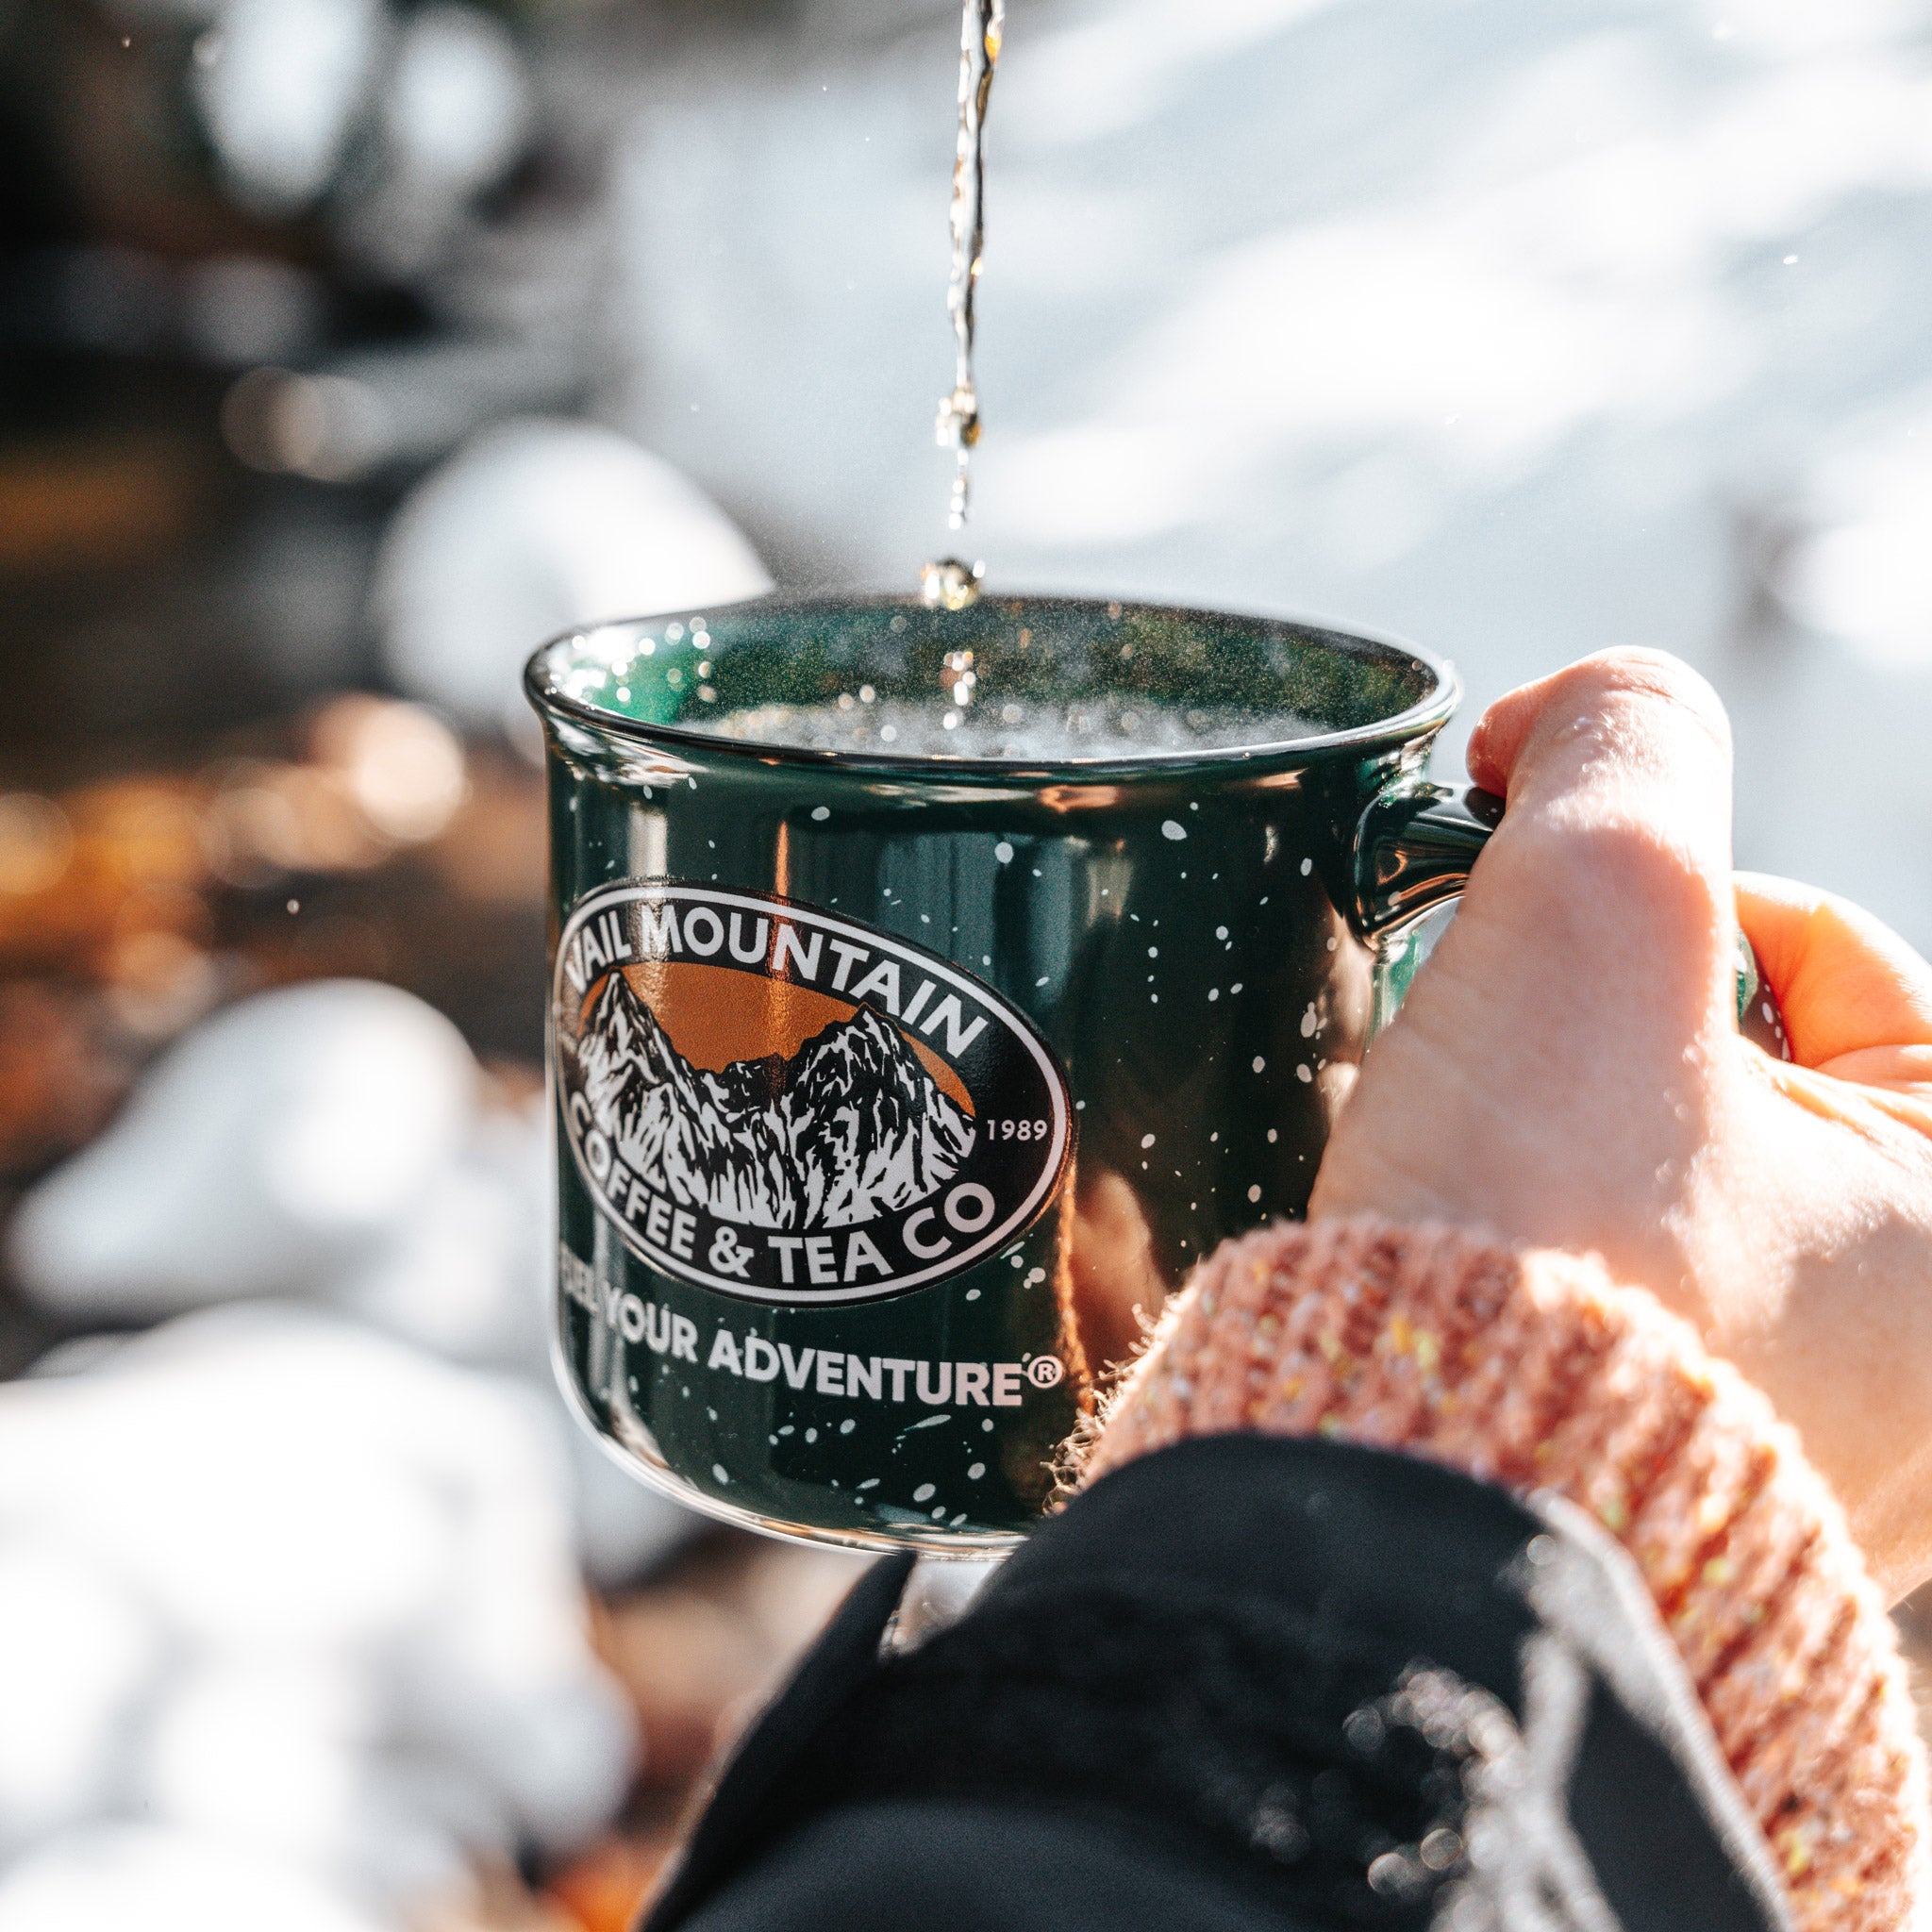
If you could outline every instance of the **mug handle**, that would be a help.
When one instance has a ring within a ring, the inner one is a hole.
[[[1356,918],[1361,931],[1372,941],[1412,923],[1425,912],[1461,894],[1477,856],[1501,820],[1505,807],[1501,797],[1471,786],[1418,781],[1379,796],[1364,815],[1357,839]],[[1737,934],[1736,1014],[1740,1034],[1777,1059],[1792,1058],[1781,1013],[1746,937]]]

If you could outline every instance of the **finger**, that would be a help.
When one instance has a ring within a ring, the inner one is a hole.
[[[1470,746],[1471,774],[1507,800],[1500,824],[1475,862],[1457,916],[1368,1058],[1324,1158],[1311,1212],[1376,1211],[1478,1221],[1525,1239],[1602,1250],[1615,1266],[1664,1292],[1688,1278],[1678,1233],[1684,1182],[1710,1146],[1735,1066],[1735,920],[1730,875],[1728,729],[1714,695],[1688,668],[1647,653],[1616,653],[1588,660],[1513,693],[1488,711]]]
[[[1682,663],[1657,652],[1602,653],[1509,694],[1488,710],[1471,740],[1468,765],[1478,785],[1504,793],[1508,809],[1474,875],[1463,908],[1479,913],[1492,898],[1516,926],[1518,949],[1568,975],[1576,1008],[1663,1044],[1730,1027],[1734,915],[1730,880],[1730,751],[1727,721],[1709,686]]]
[[[1710,686],[1682,662],[1660,652],[1630,649],[1601,653],[1512,691],[1489,708],[1472,734],[1467,755],[1470,773],[1479,786],[1502,794],[1512,808],[1530,808],[1577,792],[1625,799],[1639,808],[1658,803],[1690,829],[1693,817],[1708,834],[1706,845],[1727,843],[1729,828],[1730,742],[1728,722]]]
[[[1738,917],[1782,1009],[1793,1054],[1800,1064],[1868,1084],[1924,1083],[1932,1054],[1932,966],[1887,925],[1851,902],[1819,889],[1762,874],[1739,874],[1734,881]]]

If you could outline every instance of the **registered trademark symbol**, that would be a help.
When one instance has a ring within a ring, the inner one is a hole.
[[[1026,1373],[1029,1380],[1034,1386],[1042,1390],[1052,1388],[1061,1381],[1064,1372],[1060,1359],[1051,1355],[1042,1355],[1034,1358],[1027,1366]]]

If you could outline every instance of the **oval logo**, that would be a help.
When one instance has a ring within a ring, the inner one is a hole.
[[[1043,1211],[1067,1164],[1072,1122],[1064,1074],[1028,1021],[980,980],[929,951],[870,926],[776,896],[669,882],[619,881],[579,900],[560,935],[553,991],[554,1069],[564,1127],[585,1186],[629,1247],[655,1269],[739,1297],[805,1306],[872,1299],[944,1279],[996,1253]]]

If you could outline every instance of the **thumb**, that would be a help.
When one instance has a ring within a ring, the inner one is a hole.
[[[1472,882],[1464,911],[1506,916],[1531,971],[1563,974],[1574,1024],[1600,1037],[1690,1038],[1730,1026],[1735,921],[1730,856],[1730,736],[1723,708],[1707,683],[1683,663],[1660,652],[1622,650],[1601,653],[1508,694],[1491,708],[1473,733],[1467,760],[1477,784],[1505,795],[1507,813]]]
[[[1458,910],[1387,1031],[1376,1040],[1330,1141],[1310,1209],[1481,1222],[1517,1240],[1601,1253],[1621,1276],[1675,1297],[1695,1276],[1684,1246],[1684,1193],[1712,1141],[1731,1026],[1733,914],[1729,866],[1728,731],[1714,695],[1686,666],[1652,653],[1614,652],[1587,660],[1506,696],[1482,719],[1470,746],[1472,775],[1507,798],[1505,816],[1474,867]]]

